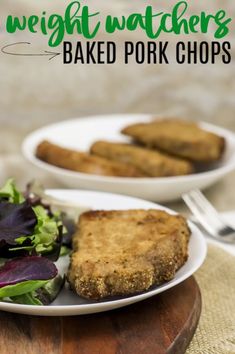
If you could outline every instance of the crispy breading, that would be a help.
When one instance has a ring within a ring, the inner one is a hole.
[[[139,170],[135,167],[124,163],[111,161],[107,159],[91,155],[87,153],[80,152],[73,150],[67,149],[51,143],[47,141],[42,141],[38,146],[36,150],[36,156],[43,161],[56,166],[66,169],[79,172],[91,174],[108,176],[131,177],[145,177],[144,173]]]
[[[211,162],[219,160],[221,158],[225,148],[225,139],[213,133],[203,130],[195,123],[187,121],[175,119],[165,119],[163,120],[157,120],[150,123],[134,124],[127,127],[122,130],[122,133],[131,137],[137,141],[149,147],[161,149],[161,150],[171,154],[177,156],[198,162]]]
[[[68,279],[71,286],[80,296],[93,299],[100,299],[108,296],[123,295],[129,295],[147,290],[153,285],[160,284],[170,280],[174,277],[177,270],[188,260],[188,245],[190,234],[190,230],[185,219],[178,215],[171,215],[161,210],[127,210],[125,211],[89,211],[80,216],[77,231],[74,236],[73,244],[74,248],[68,273]]]
[[[134,166],[140,170],[144,173],[151,177],[161,177],[170,176],[185,175],[189,174],[193,172],[193,165],[189,162],[185,160],[179,158],[171,157],[166,154],[130,144],[114,143],[103,141],[98,141],[92,145],[91,149],[91,153],[99,156],[107,158],[111,160],[130,164]]]

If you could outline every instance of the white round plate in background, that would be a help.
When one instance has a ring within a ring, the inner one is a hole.
[[[54,302],[49,306],[39,306],[15,304],[11,303],[0,302],[0,310],[5,311],[31,315],[52,316],[65,316],[89,314],[106,311],[122,307],[144,300],[169,289],[182,282],[193,274],[202,264],[206,256],[206,252],[207,248],[205,239],[201,233],[195,225],[189,222],[192,233],[189,244],[189,258],[183,267],[177,271],[174,279],[162,285],[152,287],[151,290],[133,296],[105,299],[101,301],[91,301],[78,296],[69,289],[67,285],[62,291]],[[79,203],[83,206],[88,206],[92,209],[105,210],[151,209],[161,209],[171,213],[175,212],[156,204],[139,199],[112,194],[108,194],[100,192],[96,192],[73,190],[49,190],[47,193],[57,198],[68,201]],[[61,274],[66,273],[69,262],[69,257],[65,257],[60,259],[57,265]]]
[[[211,185],[235,169],[235,134],[225,129],[206,123],[200,123],[201,127],[224,137],[227,145],[225,154],[222,160],[214,165],[209,171],[183,176],[156,178],[136,178],[112,177],[93,175],[66,170],[46,163],[36,158],[35,151],[38,144],[45,139],[64,147],[82,151],[89,151],[90,146],[97,140],[106,140],[119,142],[128,142],[131,140],[120,133],[121,129],[130,124],[141,122],[151,121],[154,116],[146,115],[108,115],[106,116],[97,116],[70,120],[47,126],[32,133],[26,138],[23,144],[23,154],[31,163],[56,177],[63,184],[71,188],[75,188],[108,192],[123,194],[141,198],[157,202],[168,202],[174,200],[179,199],[181,195],[195,188],[203,189]]]

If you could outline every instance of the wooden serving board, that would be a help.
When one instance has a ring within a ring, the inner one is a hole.
[[[152,298],[124,308],[104,313],[90,315],[71,317],[34,317],[0,312],[0,354],[6,354],[99,354],[183,354],[188,346],[193,336],[199,320],[201,309],[201,298],[200,291],[195,279],[192,277],[181,284],[163,293]]]

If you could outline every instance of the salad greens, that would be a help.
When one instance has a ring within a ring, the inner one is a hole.
[[[31,207],[26,201],[21,204],[15,204],[8,202],[2,201],[0,204],[0,238],[1,242],[5,242],[10,245],[14,245],[17,244],[17,239],[23,235],[26,237],[32,234],[37,223],[37,218],[34,211]]]
[[[41,200],[40,196],[31,195],[28,189],[25,194],[18,191],[13,180],[9,179],[0,191],[0,280],[0,301],[9,301],[23,304],[40,305],[46,305],[52,302],[56,297],[63,286],[65,280],[58,274],[58,270],[53,262],[58,260],[61,255],[68,253],[68,248],[63,244],[63,236],[67,234],[60,213],[53,213],[48,205],[44,205]]]
[[[25,200],[25,199],[22,194],[22,193],[17,190],[13,179],[9,179],[0,191],[0,198],[3,199],[7,199],[9,203],[19,204],[23,203]]]
[[[38,256],[29,256],[27,257],[17,258],[6,262],[0,269],[0,294],[3,287],[17,284],[22,282],[39,280],[46,280],[54,278],[58,272],[56,266],[52,262],[45,258]]]

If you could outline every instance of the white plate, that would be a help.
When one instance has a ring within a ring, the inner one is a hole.
[[[38,306],[13,304],[0,302],[0,310],[25,314],[47,316],[66,316],[87,314],[106,311],[122,307],[146,299],[162,292],[180,283],[192,275],[202,264],[206,256],[206,243],[204,238],[201,233],[195,225],[189,223],[192,233],[189,245],[189,258],[185,265],[177,272],[174,279],[160,286],[155,286],[149,291],[136,295],[128,297],[117,298],[113,300],[106,300],[97,302],[84,299],[76,295],[66,287],[60,294],[53,304],[44,307]],[[68,190],[50,190],[48,193],[58,198],[66,200],[78,202],[84,205],[88,205],[93,209],[111,210],[112,209],[145,209],[156,208],[165,210],[169,212],[174,213],[168,209],[156,204],[138,199],[119,195],[97,192]],[[66,271],[69,261],[68,257],[60,260],[57,265],[62,274]]]
[[[120,130],[127,125],[137,122],[148,121],[152,119],[152,116],[146,115],[111,115],[109,116],[101,116],[76,119],[59,123],[45,127],[29,135],[25,140],[23,144],[23,153],[26,158],[35,165],[57,177],[64,184],[72,188],[76,188],[92,190],[97,190],[128,195],[158,202],[166,202],[178,199],[184,193],[194,188],[198,188],[203,189],[213,184],[235,168],[235,135],[230,131],[205,123],[201,123],[202,128],[216,133],[225,137],[227,144],[226,153],[222,161],[217,164],[209,171],[201,173],[185,176],[157,178],[127,178],[98,176],[75,172],[56,167],[41,161],[35,157],[35,150],[37,146],[42,140],[47,139],[59,145],[70,148],[79,150],[88,151],[92,143],[97,140],[102,139],[127,142],[129,138],[120,134]]]

